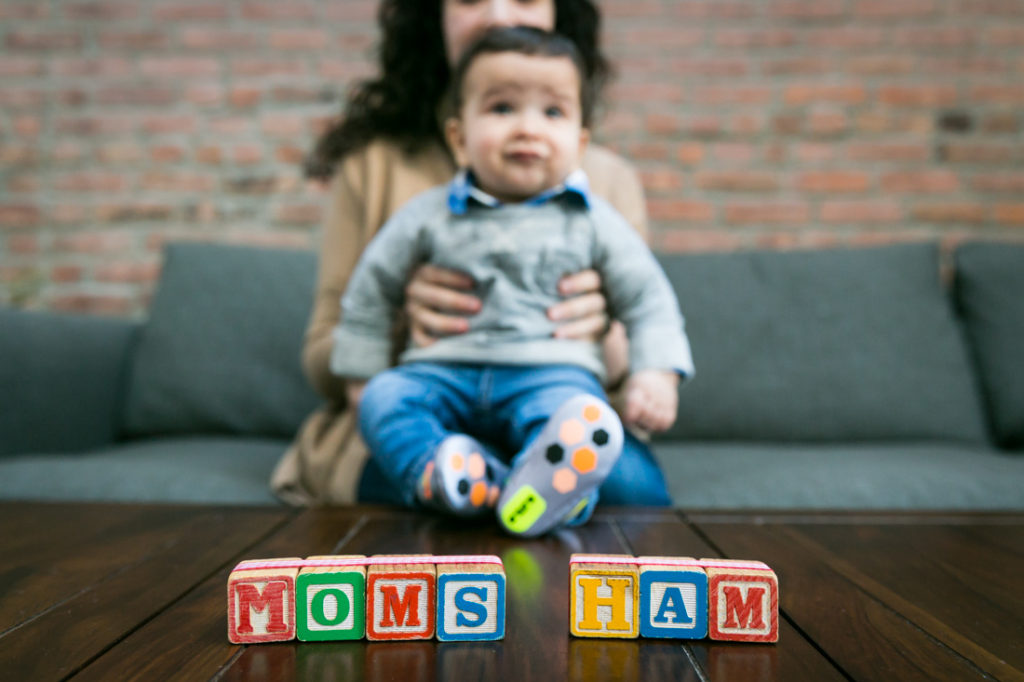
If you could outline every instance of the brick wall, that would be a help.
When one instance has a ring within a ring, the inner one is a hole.
[[[606,46],[620,69],[596,137],[636,161],[647,187],[655,247],[665,250],[814,247],[934,239],[950,244],[968,238],[1024,240],[1024,0],[601,0],[606,16]],[[371,71],[375,36],[373,0],[0,0],[0,304],[125,315],[142,314],[159,270],[161,244],[177,238],[302,247],[315,245],[322,213],[320,188],[303,180],[297,164],[324,122],[340,105],[348,82]]]

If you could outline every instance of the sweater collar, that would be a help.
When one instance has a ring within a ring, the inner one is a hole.
[[[467,212],[470,202],[483,207],[496,208],[505,204],[478,187],[471,171],[467,169],[460,169],[448,185],[448,207],[454,215],[463,215]],[[558,198],[565,197],[570,200],[579,201],[583,207],[589,208],[591,203],[589,181],[583,169],[577,169],[566,177],[565,181],[522,202],[521,205],[537,206]]]

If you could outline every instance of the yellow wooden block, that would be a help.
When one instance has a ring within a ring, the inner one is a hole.
[[[573,554],[570,560],[570,630],[573,635],[580,637],[635,638],[639,635],[639,571],[635,557],[624,555],[596,554]]]

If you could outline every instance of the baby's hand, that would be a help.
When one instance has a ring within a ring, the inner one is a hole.
[[[679,379],[677,373],[667,370],[641,370],[630,375],[625,386],[625,409],[624,420],[627,426],[633,426],[649,432],[665,431],[675,422],[678,404],[677,390]]]

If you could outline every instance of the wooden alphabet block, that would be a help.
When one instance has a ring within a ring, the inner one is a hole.
[[[296,598],[297,638],[301,641],[325,641],[362,639],[365,635],[366,583],[366,557],[361,555],[342,556],[315,556],[307,558],[296,580]]]
[[[235,644],[287,641],[294,639],[296,635],[295,600],[295,582],[303,561],[297,558],[242,561],[236,566],[228,577],[228,640]]]
[[[436,636],[439,641],[467,641],[500,640],[505,636],[505,602],[506,588],[504,568],[501,559],[496,556],[480,556],[435,556],[437,583],[437,605]]]
[[[436,609],[436,572],[432,557],[428,555],[377,555],[368,559],[367,581],[366,636],[368,640],[398,640],[429,639],[434,636]]]
[[[638,557],[640,594],[640,633],[643,638],[703,639],[708,635],[708,578],[704,569],[696,559],[677,557]]]
[[[778,608],[779,596],[777,575],[765,563],[754,561],[736,561],[716,559],[703,559],[699,561],[707,573],[709,600],[709,635],[712,640],[751,642],[778,642]]]
[[[638,604],[639,600],[639,572],[635,557],[620,555],[601,555],[573,554],[570,561],[570,630],[573,635],[580,637],[636,638],[639,634]]]

